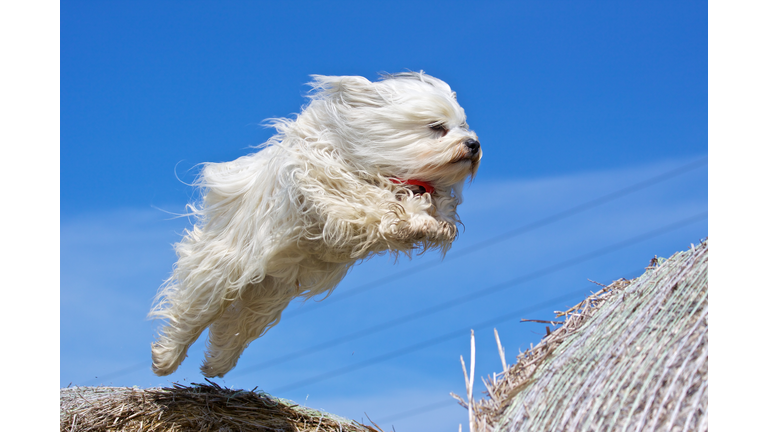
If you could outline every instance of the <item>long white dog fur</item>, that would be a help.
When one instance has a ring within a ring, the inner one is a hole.
[[[475,133],[468,128],[465,114],[448,84],[424,73],[389,74],[374,82],[358,76],[313,76],[309,103],[295,119],[275,119],[270,122],[278,132],[255,152],[231,162],[205,164],[197,181],[203,196],[201,202],[188,206],[197,222],[175,246],[178,259],[172,274],[159,291],[149,317],[168,320],[152,346],[153,371],[160,376],[174,372],[187,355],[188,347],[209,327],[209,334],[202,372],[207,377],[222,376],[232,369],[246,346],[280,321],[281,313],[295,297],[307,298],[332,291],[355,262],[386,251],[409,254],[435,248],[445,253],[457,235],[457,205],[461,202],[463,184],[477,172],[482,153]]]

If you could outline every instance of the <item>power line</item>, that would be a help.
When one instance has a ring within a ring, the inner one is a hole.
[[[574,295],[575,291],[560,297],[506,314],[494,318],[472,326],[451,332],[398,349],[355,364],[313,376],[309,378],[297,381],[274,390],[276,394],[342,375],[394,358],[429,347],[453,338],[458,337],[472,329],[480,329],[506,321],[529,311],[534,311],[542,308],[555,300],[560,301]],[[545,268],[522,277],[527,278],[539,277],[556,270],[559,265],[570,266],[634,243],[652,238],[706,218],[708,212],[703,212],[652,231],[643,235],[634,237],[607,247],[601,248],[591,253],[582,255],[562,262],[556,265]]]
[[[498,292],[550,274],[555,272],[616,251],[642,241],[658,236],[696,220],[706,217],[706,212],[693,217],[623,241],[571,258],[491,286],[411,313],[352,333],[299,350],[239,370],[232,376],[242,376],[260,369],[265,369],[285,361],[301,357],[382,331],[389,329],[396,326],[425,317],[462,304],[482,298]]]
[[[455,399],[451,398],[445,398],[448,400],[443,400],[416,408],[411,409],[384,417],[376,420],[377,423],[382,424],[387,422],[391,422],[411,417],[450,406],[456,406],[458,405]],[[646,269],[642,268],[637,271],[643,271]]]
[[[421,264],[418,268],[405,270],[400,272],[359,286],[325,299],[314,307],[288,311],[283,314],[283,319],[303,314],[313,310],[320,305],[327,305],[357,295],[386,283],[409,277],[416,273],[431,269],[445,262],[456,259],[479,250],[502,242],[536,229],[559,221],[647,188],[671,179],[706,165],[708,161],[708,156],[688,164],[618,190],[559,212],[488,239],[452,252],[444,258]]]
[[[454,331],[398,349],[352,365],[340,368],[280,387],[272,391],[275,394],[288,391],[348,373],[388,360],[426,348],[463,335],[466,336],[468,331],[472,329],[480,329],[509,320],[523,314],[535,311],[548,306],[548,305],[567,300],[583,293],[583,288],[546,301],[485,321],[479,324]]]
[[[388,416],[384,418],[377,420],[377,423],[382,424],[386,422],[390,422],[395,420],[399,420],[410,417],[427,412],[450,406],[458,406],[458,402],[452,398],[449,400],[443,400],[439,402],[408,410],[403,412]]]
[[[342,293],[338,293],[319,304],[325,305],[354,296],[386,283],[409,277],[416,273],[435,267],[445,262],[458,258],[533,230],[553,223],[625,196],[671,179],[706,165],[709,157],[704,157],[675,169],[650,178],[562,211],[507,232],[498,236],[452,252],[443,259],[425,263],[416,268],[370,282]],[[112,373],[86,381],[86,384],[109,378],[115,378],[147,367],[147,362],[143,361]],[[313,307],[284,312],[283,318],[300,315],[316,308]],[[329,342],[334,346],[348,340],[338,341],[340,337]],[[263,363],[248,369],[262,367]],[[276,360],[283,360],[287,356],[283,356]],[[318,345],[307,349],[317,349]]]

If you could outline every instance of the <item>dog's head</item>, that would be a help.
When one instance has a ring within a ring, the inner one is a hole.
[[[469,129],[463,108],[457,102],[456,95],[446,83],[423,73],[386,74],[380,81],[372,82],[359,76],[313,76],[311,101],[296,121],[298,127],[305,130],[314,129],[318,135],[333,135],[334,148],[352,169],[386,177],[424,182],[437,187],[455,187],[459,190],[466,179],[476,174],[482,154],[477,135]]]

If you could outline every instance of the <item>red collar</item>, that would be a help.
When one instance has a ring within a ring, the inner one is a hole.
[[[405,184],[419,186],[423,187],[425,189],[425,193],[433,194],[435,190],[434,186],[430,183],[418,180],[412,179],[404,180],[396,178],[391,179],[396,183],[401,184]]]

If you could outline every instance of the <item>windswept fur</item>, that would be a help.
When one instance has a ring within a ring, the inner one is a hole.
[[[248,344],[279,322],[281,313],[295,297],[307,298],[332,291],[355,262],[385,251],[409,253],[436,248],[446,253],[457,234],[457,208],[465,180],[476,173],[482,153],[476,135],[468,129],[465,114],[447,83],[423,73],[389,75],[376,82],[353,76],[313,76],[310,102],[296,118],[271,120],[277,132],[259,151],[230,162],[205,164],[197,183],[203,193],[202,202],[188,207],[198,220],[175,246],[178,258],[172,275],[161,288],[149,316],[168,320],[152,347],[153,371],[160,376],[173,373],[186,356],[187,349],[206,328],[210,328],[202,374],[220,377],[232,369]],[[412,187],[406,180],[417,180],[434,186],[432,194]]]

